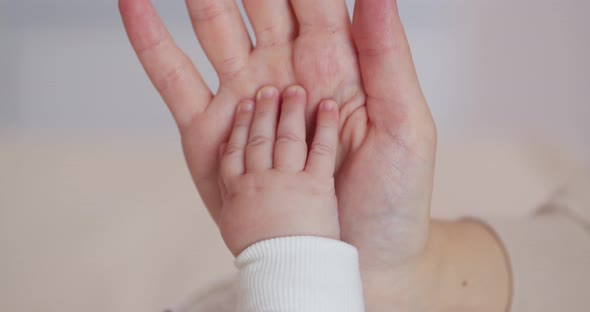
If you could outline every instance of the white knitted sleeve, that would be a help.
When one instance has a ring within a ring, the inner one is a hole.
[[[236,265],[239,270],[237,297],[237,312],[259,312],[263,311],[284,312],[364,312],[363,294],[362,290],[357,250],[352,246],[336,240],[314,237],[287,237],[263,241],[255,244],[244,251],[236,260]]]

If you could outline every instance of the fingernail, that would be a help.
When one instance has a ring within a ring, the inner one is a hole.
[[[258,100],[265,99],[272,99],[275,95],[277,92],[277,90],[273,87],[263,87],[258,93],[257,98]]]
[[[295,85],[287,88],[284,93],[284,97],[293,97],[297,96],[302,89],[301,87]]]
[[[251,101],[247,101],[245,102],[244,102],[240,105],[239,110],[241,112],[249,112],[253,110],[253,103]]]
[[[330,111],[334,110],[336,106],[335,102],[331,101],[323,101],[321,105],[321,109],[324,111]]]

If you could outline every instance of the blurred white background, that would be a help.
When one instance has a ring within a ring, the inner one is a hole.
[[[200,203],[184,166],[173,120],[143,72],[128,43],[114,1],[66,0],[0,0],[0,311],[159,311],[231,269],[231,260]],[[580,0],[471,0],[399,0],[422,84],[439,128],[440,148],[433,208],[436,216],[485,215],[513,216],[526,213],[544,200],[573,170],[590,162],[590,1]],[[182,0],[154,1],[179,45],[187,51],[214,90],[217,80],[193,35]]]
[[[587,59],[590,51],[589,27],[586,14],[590,11],[590,2],[581,0],[461,1],[401,1],[402,12],[424,88],[443,136],[475,131],[514,136],[534,136],[555,141],[580,141],[589,128],[585,119],[589,112],[587,93],[590,86],[590,63]],[[129,47],[117,13],[115,1],[65,0],[55,1],[28,0],[24,1],[4,1],[2,11],[2,102],[0,113],[3,129],[23,134],[92,135],[125,137],[174,136],[174,127],[161,102],[149,85]],[[189,53],[212,87],[216,87],[215,76],[194,38],[182,1],[155,1],[178,43]]]

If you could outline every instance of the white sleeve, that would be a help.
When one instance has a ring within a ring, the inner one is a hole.
[[[357,250],[352,246],[340,241],[316,237],[286,237],[263,241],[255,244],[240,254],[236,260],[236,265],[239,270],[239,274],[237,290],[237,312],[258,312],[265,311],[284,312],[364,312],[363,296]]]
[[[555,198],[532,217],[520,219],[509,219],[483,220],[495,231],[507,250],[513,277],[513,295],[511,312],[521,312],[588,311],[590,304],[590,178],[585,182],[579,181],[556,194]]]

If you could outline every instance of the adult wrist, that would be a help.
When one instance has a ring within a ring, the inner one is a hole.
[[[389,311],[393,309],[417,311],[492,311],[505,312],[508,306],[510,295],[510,279],[507,259],[501,245],[491,230],[481,223],[469,220],[452,222],[432,220],[428,241],[422,253],[400,265],[377,272],[363,272],[363,279],[367,311],[372,312]]]
[[[364,269],[362,273],[363,279],[363,287],[365,291],[366,312],[388,312],[393,310],[423,312],[439,311],[443,289],[442,278],[444,272],[442,259],[443,255],[445,236],[440,233],[439,226],[432,226],[428,241],[421,253],[407,259],[402,263],[398,263],[390,267],[373,270]]]

